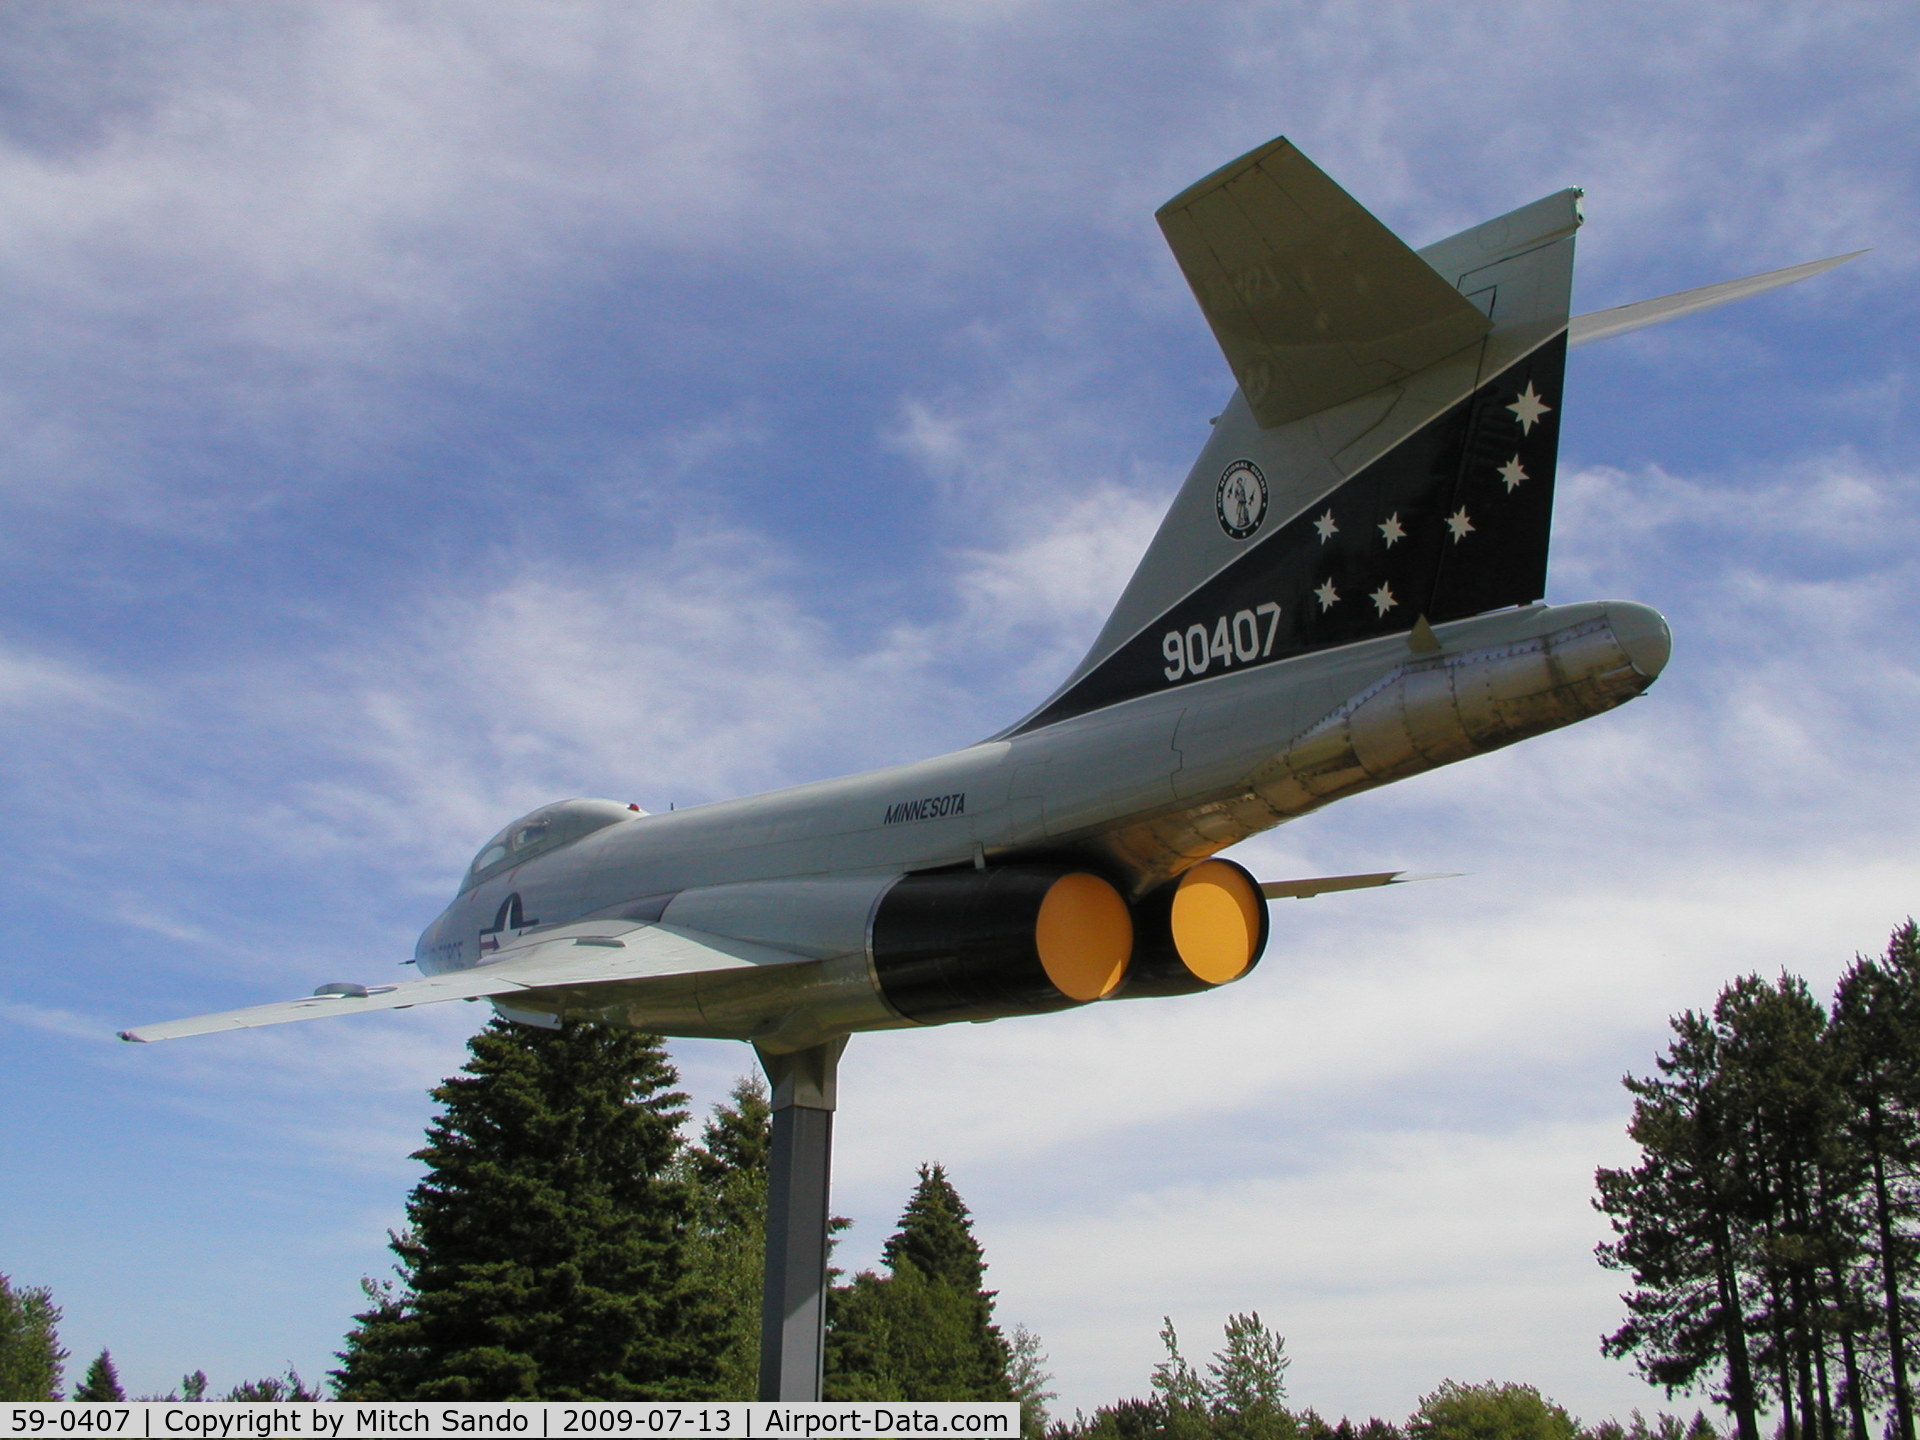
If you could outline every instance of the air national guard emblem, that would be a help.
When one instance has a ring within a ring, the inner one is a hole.
[[[1216,490],[1216,513],[1223,531],[1233,540],[1245,540],[1258,531],[1264,519],[1268,504],[1268,489],[1262,473],[1250,460],[1239,460],[1230,465],[1222,474]]]

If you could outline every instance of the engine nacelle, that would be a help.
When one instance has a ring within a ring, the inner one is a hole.
[[[1244,977],[1260,961],[1270,934],[1266,900],[1253,876],[1237,863],[1215,857],[1202,861],[1141,899],[1135,906],[1136,942],[1133,960],[1117,998],[1182,995],[1208,990]]]
[[[1124,897],[1106,879],[1085,870],[1019,865],[902,876],[879,900],[870,928],[870,954],[875,978],[890,1009],[921,1024],[1052,1012],[1104,998],[1121,988],[1134,948],[1134,924]]]
[[[809,958],[799,962],[646,979],[555,997],[516,996],[514,1004],[685,1035],[748,1039],[774,1050],[800,1049],[849,1032],[1047,1013],[1107,999],[1192,993],[1240,978],[1256,963],[1267,939],[1265,904],[1252,877],[1230,861],[1210,858],[1131,907],[1111,882],[1095,872],[1058,865],[1013,865],[896,875],[885,874],[742,883],[682,891],[646,915],[666,924],[751,941]]]

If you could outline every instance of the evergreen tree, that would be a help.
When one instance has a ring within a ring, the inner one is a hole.
[[[1739,1135],[1748,1204],[1741,1220],[1754,1330],[1761,1340],[1754,1357],[1780,1403],[1785,1440],[1834,1434],[1833,1340],[1846,1339],[1855,1308],[1844,1302],[1845,1280],[1857,1248],[1833,1196],[1847,1188],[1852,1171],[1840,1139],[1841,1100],[1824,1013],[1800,978],[1784,974],[1773,985],[1749,975],[1724,988],[1713,1013],[1721,1039],[1718,1081],[1728,1119]],[[1857,1385],[1857,1368],[1850,1343],[1842,1347]]]
[[[122,1401],[126,1398],[109,1351],[104,1348],[89,1366],[81,1383],[75,1390],[72,1398],[77,1401],[110,1402]]]
[[[1601,1344],[1604,1354],[1634,1357],[1642,1376],[1670,1392],[1713,1382],[1736,1417],[1739,1440],[1760,1440],[1738,1238],[1750,1204],[1748,1167],[1742,1165],[1740,1139],[1718,1082],[1721,1038],[1710,1018],[1690,1010],[1672,1020],[1673,1040],[1657,1062],[1659,1076],[1622,1081],[1635,1099],[1628,1134],[1642,1149],[1641,1163],[1631,1170],[1598,1170],[1596,1208],[1608,1215],[1617,1238],[1595,1252],[1604,1267],[1631,1272],[1635,1289],[1623,1296],[1630,1319]]]
[[[370,1308],[358,1316],[334,1375],[341,1398],[458,1400],[704,1398],[713,1391],[720,1334],[718,1311],[699,1295],[688,1269],[687,1238],[694,1200],[679,1160],[683,1097],[659,1039],[619,1028],[572,1024],[550,1031],[496,1020],[471,1040],[468,1065],[432,1092],[441,1108],[417,1157],[429,1168],[407,1202],[407,1229],[391,1238],[402,1282],[398,1288],[369,1284]]]
[[[0,1274],[0,1401],[46,1401],[60,1398],[60,1382],[67,1353],[58,1343],[57,1327],[61,1314],[47,1287],[14,1288],[7,1276]]]
[[[1781,1440],[1868,1440],[1870,1406],[1890,1408],[1890,1440],[1911,1440],[1915,1410],[1910,1379],[1920,1258],[1920,934],[1910,922],[1895,932],[1884,960],[1860,960],[1842,977],[1830,1020],[1798,977],[1744,977],[1724,987],[1710,1016],[1682,1015],[1657,1079],[1626,1081],[1636,1098],[1630,1133],[1642,1146],[1642,1163],[1630,1171],[1601,1171],[1597,1206],[1612,1218],[1617,1240],[1599,1250],[1602,1263],[1634,1273],[1628,1323],[1602,1343],[1608,1354],[1634,1356],[1646,1378],[1673,1391],[1712,1383],[1734,1413],[1743,1440],[1756,1440],[1759,1405],[1778,1405]]]
[[[1865,1289],[1877,1296],[1876,1335],[1883,1347],[1892,1412],[1891,1440],[1915,1440],[1915,1405],[1912,1385],[1913,1303],[1920,1262],[1915,1226],[1920,1207],[1915,1181],[1920,1165],[1920,932],[1911,918],[1892,934],[1884,960],[1859,959],[1843,976],[1836,991],[1832,1028],[1835,1064],[1846,1103],[1842,1129],[1862,1174],[1858,1208],[1866,1238]]]
[[[919,1183],[883,1253],[887,1276],[864,1272],[830,1294],[826,1392],[829,1399],[1004,1400],[1015,1398],[1009,1376],[1011,1349],[992,1319],[994,1292],[984,1289],[984,1259],[971,1230],[970,1214],[939,1164],[920,1167]]]
[[[756,1398],[763,1286],[764,1233],[771,1134],[770,1110],[765,1086],[756,1075],[742,1078],[705,1124],[701,1144],[688,1155],[697,1197],[689,1249],[689,1268],[698,1285],[720,1310],[721,1335],[715,1391],[718,1398],[748,1400]]]
[[[901,1217],[900,1227],[883,1248],[883,1262],[894,1272],[908,1263],[926,1279],[941,1282],[959,1291],[980,1293],[984,1307],[991,1308],[992,1292],[983,1292],[984,1255],[971,1230],[970,1213],[938,1163],[919,1167],[919,1182]]]

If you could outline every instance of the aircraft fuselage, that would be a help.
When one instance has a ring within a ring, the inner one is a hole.
[[[1176,684],[1124,704],[909,765],[605,825],[571,844],[492,874],[460,895],[421,936],[415,958],[428,975],[486,963],[485,936],[497,946],[586,921],[663,923],[777,946],[805,957],[775,978],[767,967],[516,997],[504,1012],[528,1019],[563,1014],[638,1022],[669,1033],[726,1036],[797,1048],[826,1034],[915,1023],[888,1003],[873,973],[871,922],[878,901],[902,874],[1033,863],[1078,866],[1102,875],[1133,903],[1211,853],[1334,800],[1607,711],[1647,688],[1667,660],[1668,633],[1658,613],[1624,601],[1516,608],[1433,627],[1427,644],[1400,634]]]

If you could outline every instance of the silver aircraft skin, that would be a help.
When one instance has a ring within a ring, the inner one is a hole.
[[[488,998],[504,1017],[536,1025],[586,1018],[675,1035],[750,1040],[767,1054],[804,1050],[853,1032],[1045,1012],[1112,999],[1200,992],[1245,976],[1267,944],[1266,899],[1410,879],[1392,873],[1260,884],[1216,852],[1331,802],[1605,712],[1646,691],[1668,661],[1669,631],[1655,610],[1624,601],[1542,605],[1565,349],[1805,278],[1848,256],[1584,316],[1568,315],[1579,191],[1563,191],[1415,253],[1281,139],[1203,179],[1159,211],[1161,225],[1240,384],[1088,657],[1034,713],[987,741],[919,763],[656,815],[610,801],[563,800],[509,825],[478,854],[457,896],[418,940],[415,978],[388,984],[333,983],[295,1000],[121,1032],[144,1041],[445,1000]]]

